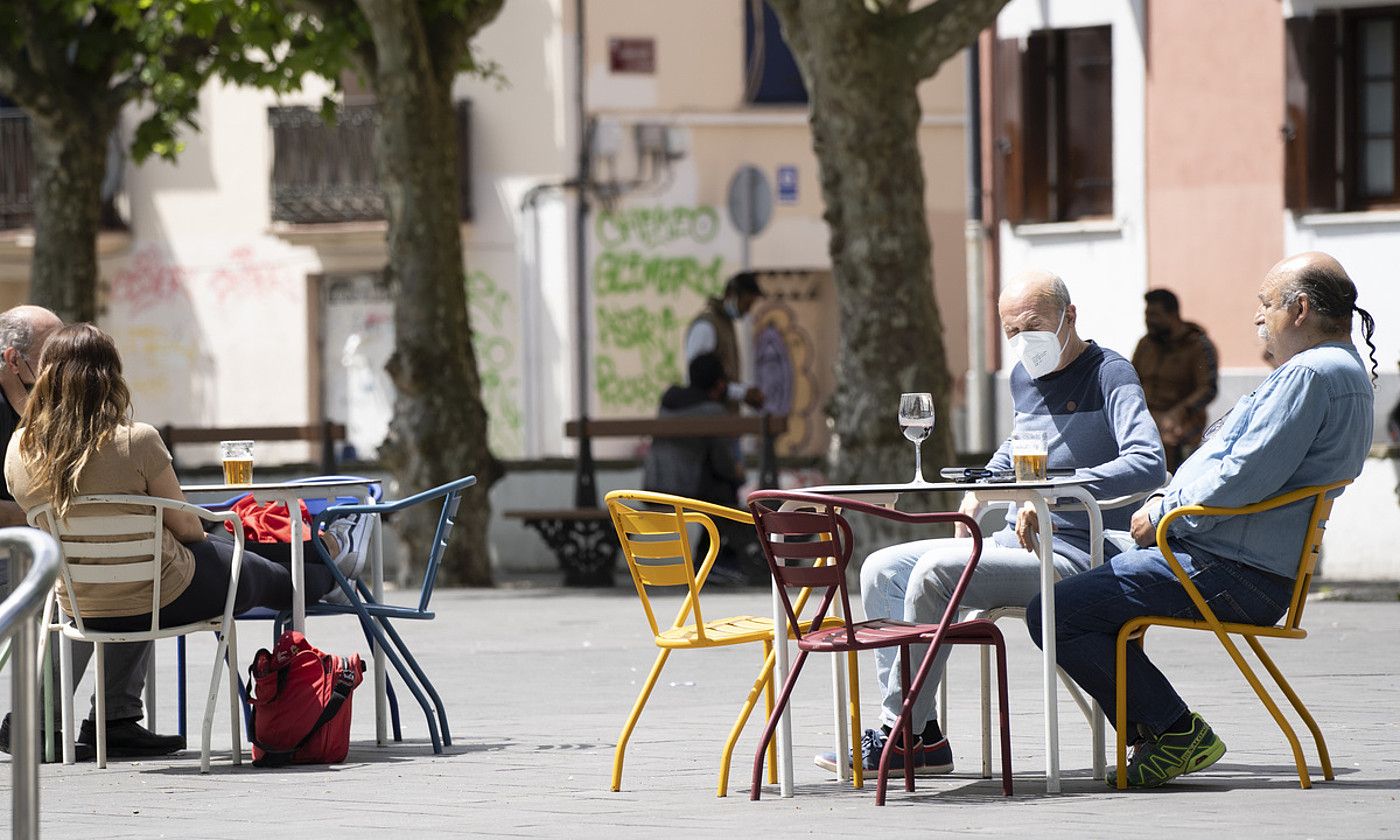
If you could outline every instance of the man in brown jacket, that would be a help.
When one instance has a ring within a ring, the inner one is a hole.
[[[731,413],[737,413],[742,402],[756,409],[761,408],[764,402],[763,394],[758,388],[744,383],[741,376],[739,350],[734,321],[746,316],[763,293],[758,285],[755,273],[746,271],[733,276],[727,281],[723,298],[710,298],[702,312],[693,319],[687,329],[685,341],[685,355],[687,364],[701,354],[713,353],[720,359],[728,384],[726,403]]]
[[[1147,333],[1138,343],[1132,357],[1132,362],[1142,382],[1149,411],[1158,427],[1166,455],[1166,469],[1173,471],[1200,442],[1206,423],[1206,409],[1217,393],[1218,364],[1216,348],[1199,325],[1181,320],[1177,295],[1165,289],[1154,289],[1143,295],[1146,302],[1144,317]]]

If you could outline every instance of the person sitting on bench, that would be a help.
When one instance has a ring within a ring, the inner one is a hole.
[[[734,441],[724,437],[673,437],[654,437],[644,461],[643,488],[735,508],[738,502],[737,490],[746,480],[743,465],[736,459]],[[658,418],[708,416],[722,417],[729,415],[725,400],[729,382],[720,359],[715,353],[701,353],[689,362],[689,382],[687,386],[673,385],[663,393],[658,411]],[[749,526],[723,519],[715,521],[721,532],[721,547],[709,579],[712,584],[742,585],[769,581],[766,564],[746,559],[758,549]],[[695,563],[700,564],[707,550],[708,537],[703,533],[695,552]]]

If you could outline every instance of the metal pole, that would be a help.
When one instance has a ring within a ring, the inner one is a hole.
[[[33,737],[38,725],[37,703],[38,689],[36,660],[38,643],[37,622],[33,615],[21,618],[13,636],[14,663],[11,674],[12,688],[12,710],[11,749],[13,757],[12,772],[12,837],[17,838],[37,838],[39,833],[38,740]],[[20,581],[28,571],[28,551],[11,550],[11,580]]]
[[[993,414],[987,349],[987,311],[985,291],[984,253],[987,241],[986,231],[982,223],[981,120],[979,69],[981,51],[975,40],[968,50],[966,90],[967,124],[967,218],[965,226],[967,314],[968,318],[968,367],[966,383],[967,449],[972,452],[988,452],[992,447],[991,423]]]
[[[757,186],[750,170],[744,168],[739,175],[742,181],[741,188],[738,192],[741,198],[739,211],[742,222],[741,269],[745,271],[749,270],[751,265],[751,243],[755,203],[754,196]]]
[[[576,289],[575,310],[577,343],[576,374],[578,415],[580,422],[575,489],[575,507],[597,507],[597,493],[588,422],[589,409],[587,275],[587,239],[590,204],[591,172],[590,144],[592,132],[587,115],[585,97],[585,47],[584,0],[575,0],[576,52],[576,99],[578,142],[578,167],[576,233]]]
[[[12,836],[16,838],[38,838],[39,831],[38,740],[32,736],[38,725],[37,703],[38,691],[36,660],[38,641],[36,620],[31,615],[21,623],[13,637],[16,648],[12,676],[12,706],[13,710],[11,748],[13,757]]]
[[[39,828],[38,676],[36,661],[40,626],[37,618],[50,594],[59,566],[58,546],[46,535],[28,528],[7,528],[0,532],[0,552],[8,553],[11,578],[11,594],[0,602],[0,639],[10,637],[14,659],[11,678],[12,708],[11,727],[12,775],[12,806],[11,833],[14,838],[38,838]]]

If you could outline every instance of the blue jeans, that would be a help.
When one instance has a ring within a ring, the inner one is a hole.
[[[966,566],[972,545],[972,539],[929,539],[888,546],[867,556],[861,568],[862,603],[867,618],[893,618],[919,623],[938,623]],[[983,541],[983,552],[961,602],[962,610],[1020,606],[1039,593],[1040,558],[1014,544],[1015,536],[1008,529]],[[882,722],[893,726],[903,705],[897,648],[887,647],[874,649],[882,700]],[[935,687],[942,677],[951,647],[942,645],[910,716],[916,732],[936,718]],[[1081,565],[1056,552],[1053,565],[1061,578],[1082,572]],[[923,660],[927,647],[919,644],[910,648],[910,672],[912,677]]]
[[[1200,614],[1156,546],[1121,553],[1101,566],[1058,582],[1055,589],[1057,659],[1059,666],[1096,699],[1112,724],[1115,720],[1115,646],[1119,629],[1131,618],[1150,615],[1200,619]],[[1213,612],[1222,621],[1271,626],[1284,614],[1292,597],[1293,580],[1203,552],[1192,553],[1174,541],[1171,549]],[[1161,736],[1189,707],[1137,644],[1127,646],[1127,720]],[[1039,595],[1028,605],[1027,626],[1037,646],[1042,642]]]

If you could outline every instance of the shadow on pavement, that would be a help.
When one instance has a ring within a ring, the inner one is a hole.
[[[352,742],[347,760],[336,765],[318,764],[289,765],[275,768],[260,768],[252,766],[250,753],[245,749],[243,765],[233,766],[230,762],[230,753],[215,751],[211,758],[210,776],[251,772],[260,774],[277,773],[323,772],[349,767],[396,763],[428,759],[447,759],[479,753],[502,751],[512,747],[511,741],[455,743],[438,754],[432,753],[430,741],[424,739],[395,742],[383,747],[375,746],[372,741]],[[179,762],[156,767],[143,768],[140,772],[145,774],[182,776],[199,775],[199,750],[187,750],[185,754],[171,759]]]

